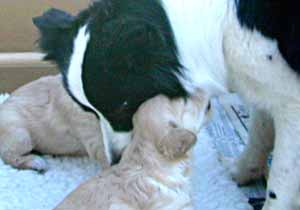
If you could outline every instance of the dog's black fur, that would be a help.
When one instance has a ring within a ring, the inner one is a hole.
[[[90,39],[84,59],[82,79],[86,96],[92,105],[106,117],[116,131],[128,131],[132,129],[131,118],[141,103],[158,94],[164,94],[170,97],[186,97],[187,93],[175,75],[180,73],[181,66],[177,56],[177,50],[169,21],[164,10],[158,1],[140,0],[102,0],[94,4],[86,10],[80,13],[77,17],[73,17],[61,11],[54,9],[50,10],[40,17],[33,19],[41,33],[40,46],[48,55],[44,59],[55,61],[66,76],[73,45],[72,42],[80,27],[88,23],[88,30],[90,34]],[[69,87],[65,76],[65,86]]]
[[[274,39],[278,42],[278,46],[281,53],[290,66],[298,73],[300,73],[300,18],[299,9],[293,0],[236,0],[237,9],[238,15],[239,20],[242,25],[247,27],[252,30],[256,29],[264,35],[269,38]]]

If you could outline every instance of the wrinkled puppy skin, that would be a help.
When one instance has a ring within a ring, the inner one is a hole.
[[[85,111],[70,98],[63,87],[60,75],[44,77],[28,84],[16,90],[4,103],[0,105],[0,155],[4,162],[20,169],[31,169],[39,171],[43,171],[47,169],[47,164],[44,159],[39,156],[31,153],[34,151],[44,154],[57,155],[87,155],[94,159],[98,159],[104,168],[109,166],[103,150],[102,134],[100,128],[99,121],[93,113]]]
[[[157,210],[176,209],[193,210],[189,186],[189,174],[191,154],[191,150],[196,141],[196,134],[205,122],[208,115],[207,109],[208,103],[207,99],[198,96],[187,99],[177,99],[171,100],[164,96],[159,95],[142,104],[133,117],[133,128],[132,140],[123,153],[120,163],[92,178],[81,185],[64,200],[55,210],[105,210],[109,209],[122,210]]]

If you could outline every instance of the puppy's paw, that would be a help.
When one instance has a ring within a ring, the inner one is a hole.
[[[42,158],[40,156],[34,155],[28,155],[26,156],[22,156],[19,161],[17,168],[24,169],[28,169],[37,171],[42,173],[48,170],[48,165],[46,161]]]

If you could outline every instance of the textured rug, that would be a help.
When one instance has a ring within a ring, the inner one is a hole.
[[[80,183],[99,172],[101,169],[99,164],[86,158],[58,158],[47,156],[44,158],[48,161],[50,168],[46,173],[42,174],[28,170],[17,170],[5,164],[0,160],[0,210],[51,210],[70,192],[77,187]],[[193,163],[193,171],[192,175],[193,189],[193,194],[195,205],[195,210],[250,210],[253,208],[247,204],[247,199],[236,185],[230,178],[227,172],[218,161],[218,157],[211,138],[205,129],[199,136],[199,139],[194,151],[195,155],[195,159]],[[8,97],[8,95],[0,95],[0,103]]]

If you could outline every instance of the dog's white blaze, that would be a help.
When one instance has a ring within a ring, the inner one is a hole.
[[[73,54],[71,55],[69,68],[68,69],[68,74],[67,76],[69,88],[72,93],[77,100],[86,106],[90,107],[90,108],[94,109],[94,107],[88,101],[83,89],[82,76],[82,68],[84,57],[90,37],[89,33],[85,30],[87,30],[87,25],[86,25],[79,29],[79,30],[77,35],[74,40],[73,47]]]
[[[82,78],[82,67],[87,46],[90,39],[90,35],[87,31],[87,25],[80,28],[77,35],[74,40],[73,47],[73,53],[70,59],[70,64],[68,70],[68,74],[67,76],[69,88],[73,95],[79,102],[92,109],[97,113],[100,118],[100,124],[102,132],[106,156],[110,164],[112,162],[111,151],[111,146],[109,142],[110,136],[109,134],[113,132],[111,127],[107,121],[98,110],[93,107],[88,100],[84,92]]]
[[[175,37],[179,53],[180,61],[187,70],[185,73],[186,79],[180,78],[187,90],[193,92],[198,87],[202,87],[212,92],[212,94],[227,92],[226,83],[226,71],[222,47],[223,37],[223,23],[226,16],[228,5],[228,0],[161,0],[169,18]]]

